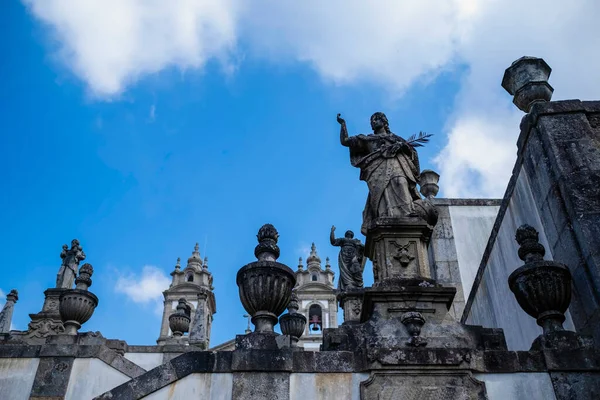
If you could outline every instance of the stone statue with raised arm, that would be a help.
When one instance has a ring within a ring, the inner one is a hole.
[[[78,240],[73,238],[70,250],[67,245],[63,245],[63,249],[60,256],[62,260],[63,260],[59,271],[57,275],[56,288],[68,289],[72,289],[79,265],[80,261],[85,260],[86,256]]]
[[[341,247],[338,258],[338,263],[340,274],[338,281],[338,290],[345,291],[348,289],[363,288],[363,275],[366,259],[364,256],[364,246],[359,239],[355,239],[353,231],[347,230],[344,238],[335,238],[335,226],[332,226],[330,234],[330,241],[333,246]]]
[[[363,215],[363,223],[360,231],[366,235],[368,228],[374,220],[380,217],[397,217],[418,216],[414,202],[421,199],[417,190],[417,186],[420,169],[418,155],[413,146],[408,142],[390,131],[387,117],[381,112],[376,112],[371,116],[370,121],[373,134],[353,136],[349,137],[344,119],[338,113],[337,120],[341,126],[340,137],[341,145],[349,147],[351,164],[355,167],[360,168],[360,179],[366,182],[369,189],[369,193]]]

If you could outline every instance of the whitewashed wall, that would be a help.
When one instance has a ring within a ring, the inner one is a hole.
[[[117,386],[130,380],[131,378],[98,359],[90,358],[80,359],[74,361],[65,398],[65,400],[76,400],[91,399]]]
[[[290,400],[360,400],[360,383],[368,379],[369,373],[292,373],[289,378]],[[512,374],[474,374],[474,378],[485,383],[489,400],[556,400],[549,374],[545,373],[516,373]],[[233,376],[229,373],[203,374],[192,374],[145,397],[144,400],[171,400],[180,399],[227,400],[231,399],[233,388]]]
[[[144,400],[165,400],[188,399],[217,400],[230,400],[232,395],[233,375],[230,373],[200,373],[190,375],[145,397]]]
[[[148,371],[163,363],[163,353],[125,353],[124,356],[127,359]]]
[[[21,400],[25,400],[29,399],[34,380],[39,363],[39,358],[25,358],[13,359],[5,358],[0,360],[0,399]]]
[[[454,237],[454,241],[464,296],[464,301],[466,301],[471,289],[485,249],[500,207],[498,206],[450,206],[449,209]]]
[[[485,382],[488,400],[556,400],[555,395],[550,377],[548,373],[523,373],[503,374],[474,374],[474,377],[479,380]]]
[[[509,350],[529,350],[533,340],[543,332],[533,318],[529,316],[521,309],[508,285],[508,277],[514,270],[523,265],[517,254],[518,245],[514,238],[517,228],[523,224],[529,224],[539,231],[540,243],[546,247],[546,259],[552,259],[552,257],[536,206],[531,192],[526,174],[521,171],[518,178],[509,204],[503,219],[480,284],[477,288],[474,300],[466,321],[470,324],[503,329]],[[565,325],[566,329],[573,329],[571,317],[568,313]]]

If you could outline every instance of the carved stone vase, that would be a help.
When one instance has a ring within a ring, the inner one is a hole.
[[[538,242],[538,232],[530,226],[524,225],[517,230],[516,239],[520,246],[519,257],[525,261],[524,265],[513,272],[508,279],[509,286],[521,308],[528,314],[536,319],[538,325],[542,327],[545,335],[552,332],[564,330],[562,323],[566,320],[564,314],[567,310],[571,300],[571,274],[567,266],[553,261],[542,260],[546,249]]]
[[[59,312],[65,328],[65,334],[72,335],[76,335],[81,326],[90,319],[98,303],[98,298],[92,293],[86,290],[74,289],[67,290],[60,296],[59,303]]]
[[[439,182],[440,175],[436,172],[432,170],[426,169],[421,172],[419,180],[420,192],[422,195],[429,199],[433,198],[438,194],[439,190],[438,182]]]
[[[177,307],[177,311],[169,316],[169,327],[172,332],[174,337],[181,337],[187,332],[189,332],[190,322],[190,306],[186,304],[185,299],[179,299],[179,303]]]
[[[409,340],[405,343],[408,345],[417,347],[424,346],[428,343],[426,340],[420,336],[421,329],[425,322],[425,320],[419,312],[412,311],[406,313],[401,316],[401,321],[406,327],[408,332],[411,336]]]
[[[80,268],[78,277],[75,281],[76,285],[76,289],[65,290],[59,297],[59,311],[61,319],[65,328],[64,334],[73,335],[77,335],[77,332],[85,322],[89,320],[98,304],[98,298],[92,293],[88,291],[88,287],[92,285],[91,277],[93,273],[93,269],[92,265],[86,263]]]
[[[297,312],[298,310],[298,299],[296,294],[292,292],[292,297],[288,306],[288,313],[283,315],[278,319],[281,326],[281,330],[284,335],[289,335],[291,338],[292,344],[291,342],[292,347],[297,347],[298,340],[303,334],[306,326],[307,320],[305,316]]]
[[[257,236],[259,243],[255,249],[255,255],[259,260],[248,264],[240,269],[237,274],[236,281],[239,288],[239,294],[243,307],[251,316],[251,320],[255,327],[255,332],[268,333],[274,333],[274,327],[278,321],[278,316],[282,314],[290,301],[292,290],[296,283],[295,273],[287,266],[276,261],[279,254],[279,249],[277,245],[278,233],[273,225],[267,224],[260,228]]]

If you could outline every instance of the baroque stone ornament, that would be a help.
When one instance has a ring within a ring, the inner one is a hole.
[[[278,319],[281,326],[281,330],[284,335],[289,335],[291,338],[291,346],[296,348],[299,339],[304,332],[307,320],[304,314],[298,313],[299,303],[297,294],[293,290],[290,301],[288,305],[288,313],[283,315]]]
[[[364,254],[365,247],[360,240],[354,238],[354,234],[351,230],[347,230],[343,238],[335,238],[335,226],[332,226],[330,233],[330,242],[332,246],[340,247],[338,259],[338,265],[340,273],[338,281],[338,288],[341,292],[350,289],[361,288],[364,286],[363,281],[363,273],[366,261]]]
[[[421,329],[425,322],[425,320],[419,312],[412,311],[406,313],[401,316],[401,321],[406,327],[411,337],[406,343],[407,345],[416,347],[423,346],[427,346],[427,341],[420,336]]]
[[[178,338],[182,336],[189,331],[191,317],[191,308],[183,297],[178,302],[176,309],[177,311],[169,316],[169,327],[172,332],[174,337]]]
[[[564,313],[568,310],[571,299],[571,283],[572,279],[570,271],[566,265],[554,261],[542,260],[545,253],[544,246],[540,244],[538,232],[532,227],[528,225],[523,225],[516,230],[516,240],[520,246],[518,251],[519,257],[526,263],[521,267],[515,270],[508,278],[509,287],[514,294],[518,303],[525,312],[536,319],[537,324],[543,328],[543,334],[534,341],[533,348],[541,346],[543,342],[546,347],[578,342],[574,332],[564,331],[563,324],[565,317]]]
[[[85,260],[86,256],[78,240],[74,238],[71,243],[71,247],[69,250],[67,244],[63,245],[63,249],[60,255],[61,259],[63,260],[57,276],[56,284],[56,288],[68,289],[72,289],[80,261]]]
[[[421,199],[417,187],[420,170],[419,159],[415,147],[421,146],[420,142],[428,142],[427,135],[408,141],[391,132],[386,115],[381,112],[376,112],[371,116],[370,121],[373,134],[349,136],[345,121],[338,113],[337,120],[341,126],[340,135],[340,141],[342,145],[349,148],[351,165],[360,169],[360,179],[366,182],[369,189],[369,193],[363,215],[363,221],[361,232],[366,235],[369,227],[376,218],[394,218],[412,216],[418,216],[415,210],[414,202]]]
[[[89,264],[84,264],[80,269],[80,276],[76,281],[78,288],[64,291],[59,298],[59,313],[65,329],[64,333],[70,335],[76,335],[81,326],[90,319],[98,303],[98,298],[86,289],[92,284],[90,277],[93,273],[93,267]]]
[[[252,316],[251,320],[255,327],[255,332],[268,333],[274,333],[274,326],[278,321],[278,316],[283,313],[290,301],[292,290],[296,283],[295,273],[287,266],[276,261],[280,252],[277,242],[279,235],[274,226],[270,224],[265,224],[260,229],[257,236],[259,243],[255,249],[255,254],[258,260],[248,264],[240,269],[237,274],[236,281],[239,288],[239,296],[245,310]]]
[[[545,102],[550,101],[554,90],[548,81],[551,72],[551,68],[542,58],[530,57],[525,56],[520,58],[512,63],[510,67],[506,69],[502,82],[502,87],[510,94],[514,96],[513,103],[521,110],[528,113],[536,102]]]
[[[484,383],[474,378],[469,372],[459,371],[446,372],[442,371],[438,372],[422,370],[417,372],[410,371],[402,372],[376,372],[368,379],[361,383],[361,400],[394,400],[398,399],[407,400],[436,399],[469,400],[487,400],[486,388]]]

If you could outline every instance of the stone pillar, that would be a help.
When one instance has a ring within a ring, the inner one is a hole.
[[[10,328],[14,309],[14,305],[18,299],[18,294],[17,290],[13,289],[6,297],[6,302],[0,314],[0,334],[6,333],[10,332]]]
[[[204,290],[199,293],[197,298],[198,302],[190,328],[189,343],[204,350],[209,349],[210,327],[209,318],[211,318],[215,307],[211,306],[214,302],[214,294],[208,290]]]
[[[45,298],[42,310],[38,313],[34,314],[30,314],[31,321],[28,326],[28,330],[26,336],[30,338],[45,338],[50,335],[55,335],[64,332],[64,327],[59,312],[59,301],[60,295],[66,291],[66,289],[50,288],[44,292]]]
[[[356,324],[360,322],[360,318],[362,310],[363,299],[364,293],[364,289],[348,289],[348,290],[341,292],[337,295],[337,300],[344,312],[344,321],[342,325]]]

